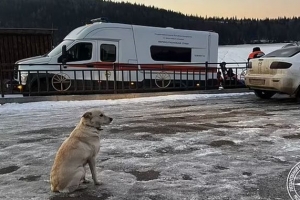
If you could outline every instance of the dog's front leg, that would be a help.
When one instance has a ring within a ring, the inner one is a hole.
[[[96,171],[96,167],[95,165],[96,163],[95,158],[90,158],[92,159],[89,159],[88,163],[91,171],[92,177],[93,180],[95,185],[100,185],[101,183],[97,181]]]

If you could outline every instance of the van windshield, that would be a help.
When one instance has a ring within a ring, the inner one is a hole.
[[[58,45],[51,51],[50,52],[48,55],[50,57],[52,57],[60,53],[61,53],[62,49],[62,46],[65,45],[67,46],[65,47],[67,47],[75,41],[73,40],[65,40],[63,41]]]

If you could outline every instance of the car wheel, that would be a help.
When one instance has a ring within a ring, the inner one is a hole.
[[[258,90],[254,90],[255,95],[260,98],[263,99],[269,99],[275,95],[277,93],[272,91]]]

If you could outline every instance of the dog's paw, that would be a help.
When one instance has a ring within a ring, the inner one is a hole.
[[[77,189],[76,188],[77,191],[84,190],[88,188],[88,186],[83,185],[79,185]]]
[[[82,183],[85,184],[86,184],[90,183],[90,181],[85,179],[84,179]]]
[[[102,185],[102,182],[96,181],[94,181],[94,184],[97,185]]]

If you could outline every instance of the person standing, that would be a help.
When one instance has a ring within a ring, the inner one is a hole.
[[[250,59],[257,58],[261,57],[265,55],[265,53],[261,51],[260,47],[254,47],[252,53],[249,54],[248,59],[248,63]]]

